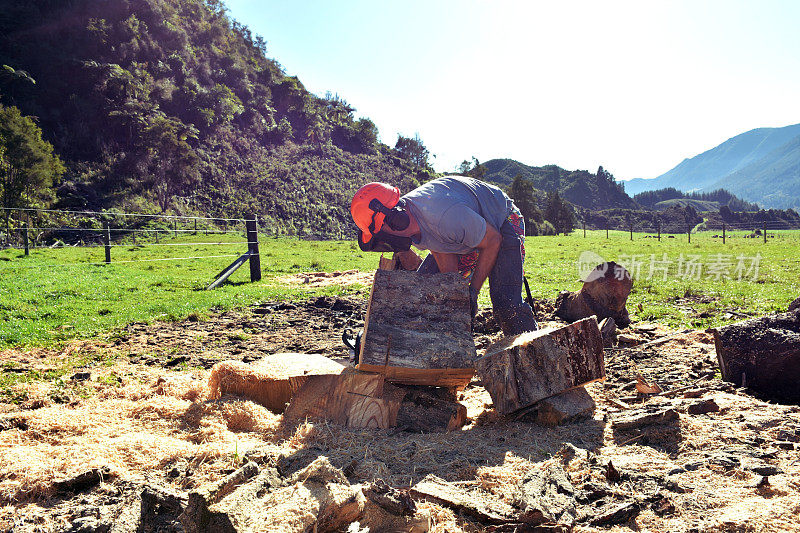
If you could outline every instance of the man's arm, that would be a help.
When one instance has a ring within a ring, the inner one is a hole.
[[[440,272],[444,273],[449,272],[457,272],[459,264],[459,256],[456,254],[435,252],[431,251],[433,255]]]
[[[487,223],[486,226],[486,232],[482,240],[477,247],[479,253],[475,270],[470,281],[470,290],[477,293],[480,289],[494,266],[499,252],[502,241],[502,235],[493,227]]]

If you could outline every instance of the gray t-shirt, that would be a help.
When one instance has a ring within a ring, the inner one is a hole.
[[[461,176],[446,176],[431,181],[404,195],[401,199],[420,226],[419,242],[414,241],[415,247],[442,253],[466,254],[475,249],[485,236],[487,223],[499,231],[501,227],[513,209],[513,202],[500,188],[472,178]]]

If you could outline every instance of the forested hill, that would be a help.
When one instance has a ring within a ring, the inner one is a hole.
[[[4,0],[0,15],[0,104],[19,107],[23,114],[33,116],[68,168],[57,194],[57,206],[73,208],[121,208],[135,211],[197,213],[219,216],[237,216],[256,211],[274,231],[331,235],[350,233],[349,200],[356,187],[376,178],[397,183],[405,191],[431,175],[427,164],[380,143],[376,126],[367,118],[355,119],[353,107],[337,96],[318,97],[308,92],[297,77],[287,75],[277,61],[267,58],[266,42],[227,16],[222,2],[213,0]]]
[[[493,159],[481,164],[487,169],[483,179],[499,184],[504,187],[509,187],[517,175],[531,182],[535,188],[545,191],[558,191],[561,197],[578,206],[589,209],[596,210],[615,208],[635,209],[639,207],[626,193],[622,184],[616,181],[612,174],[600,167],[595,174],[582,170],[569,171],[554,165],[538,167],[530,166],[511,159]]]

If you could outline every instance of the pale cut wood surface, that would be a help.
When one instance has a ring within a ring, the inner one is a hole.
[[[246,397],[266,407],[276,413],[282,413],[295,392],[304,384],[308,376],[322,374],[338,374],[346,367],[319,354],[281,353],[267,356],[260,360],[251,364],[238,361],[224,361],[214,365],[209,378],[209,387],[212,397],[218,397],[222,394],[233,394]]]
[[[506,338],[488,348],[485,356],[477,361],[477,371],[484,386],[490,394],[498,413],[507,414],[564,391],[605,377],[603,346],[602,339],[596,318],[592,316],[564,327],[541,330]]]
[[[339,374],[309,376],[293,397],[286,410],[285,417],[291,419],[315,418],[329,420],[340,425],[354,427],[372,427],[381,429],[393,426],[401,399],[383,397],[384,378],[380,374],[361,372],[351,368],[346,368]]]

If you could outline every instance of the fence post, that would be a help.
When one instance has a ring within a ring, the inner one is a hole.
[[[764,242],[766,245],[767,241],[767,226],[766,219],[763,224],[763,236]]]
[[[197,233],[197,218],[195,218],[194,221],[194,233],[192,234],[196,235]]]
[[[691,227],[687,227],[688,244],[689,243],[691,243]]]
[[[261,272],[258,235],[257,222],[257,215],[254,214],[246,217],[245,223],[248,246],[248,250],[250,254],[249,262],[251,282],[253,282],[261,280]]]
[[[156,243],[159,243],[159,230],[157,227],[155,230],[155,235]]]
[[[29,256],[29,249],[28,228],[28,224],[23,222],[22,227],[23,231],[24,253],[25,256]]]
[[[723,221],[722,228],[722,234],[723,244],[727,243],[726,242],[726,225]]]
[[[6,217],[6,221],[5,242],[6,240],[5,245],[8,246],[10,245],[10,218],[11,212],[9,212],[5,215]]]
[[[633,238],[633,223],[631,222],[629,226],[630,228],[630,239],[632,242]]]
[[[586,225],[584,220],[583,222],[583,235],[585,239],[586,237]]]
[[[609,233],[608,222],[606,222],[606,228],[605,226],[606,232],[606,236],[608,240],[609,238]]]
[[[173,226],[174,234],[174,238],[177,239],[177,219],[173,219]]]
[[[105,263],[111,263],[111,248],[110,229],[109,224],[107,221],[104,225],[105,229],[104,235],[105,255]]]
[[[657,226],[658,238],[657,236],[659,243],[661,240],[661,228],[660,219],[658,219],[657,222]]]
[[[132,232],[133,247],[134,246],[136,246],[136,232],[135,228]]]
[[[31,221],[30,212],[26,212],[26,220],[25,231],[26,235],[25,237],[27,240],[29,236],[28,234],[28,230],[31,226]],[[33,246],[35,249],[35,243],[34,241]]]

